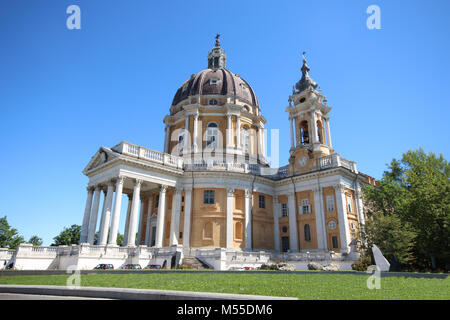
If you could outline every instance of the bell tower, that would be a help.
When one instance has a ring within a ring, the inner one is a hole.
[[[326,97],[322,95],[321,90],[317,83],[313,81],[309,74],[310,69],[305,58],[305,52],[303,52],[303,64],[301,69],[302,77],[293,88],[292,95],[289,96],[289,105],[286,109],[289,115],[291,140],[290,157],[289,162],[293,173],[310,171],[317,168],[317,159],[335,152],[332,147],[329,120],[329,112],[332,108],[327,105]]]

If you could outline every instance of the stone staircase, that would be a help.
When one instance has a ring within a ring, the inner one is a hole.
[[[199,259],[193,256],[184,256],[182,263],[182,267],[183,266],[190,269],[199,269],[197,270],[204,269],[210,269],[210,266],[203,262]]]

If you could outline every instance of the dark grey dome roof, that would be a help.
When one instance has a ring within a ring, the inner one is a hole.
[[[194,75],[181,86],[176,93],[173,100],[172,105],[176,105],[191,96],[200,95],[218,95],[231,96],[243,102],[253,106],[258,106],[258,102],[255,93],[249,84],[237,74],[234,74],[225,68],[216,68],[214,69],[205,69]]]

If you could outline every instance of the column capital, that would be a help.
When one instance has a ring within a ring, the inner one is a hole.
[[[125,180],[125,177],[123,176],[119,176],[118,178],[117,176],[116,183],[117,184],[123,184]]]
[[[323,192],[323,188],[319,187],[320,186],[316,186],[312,188],[314,193],[321,193]]]
[[[334,189],[339,192],[343,193],[345,190],[345,185],[341,184],[343,183],[339,183],[335,185],[333,185],[333,187]]]
[[[252,195],[252,190],[250,189],[245,189],[244,192],[246,198],[250,198]]]
[[[168,188],[168,186],[166,185],[161,185],[160,190],[161,193],[166,193],[166,192]]]
[[[144,180],[139,179],[136,179],[135,181],[135,185],[136,187],[140,187],[142,185],[143,181]]]
[[[295,197],[295,192],[291,191],[292,192],[287,192],[285,195],[289,198],[293,197],[294,195]]]
[[[88,192],[93,192],[95,188],[94,186],[87,186],[86,189]]]
[[[231,188],[227,188],[227,196],[230,197],[234,196],[235,189]]]

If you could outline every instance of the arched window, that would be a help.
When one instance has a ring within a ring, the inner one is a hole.
[[[305,241],[311,241],[310,227],[309,224],[306,224],[304,227],[304,231]]]
[[[184,127],[180,129],[178,137],[178,152],[179,154],[183,153],[184,142],[185,136],[185,131]]]
[[[206,148],[210,148],[212,149],[217,148],[218,134],[218,127],[217,123],[213,122],[212,122],[208,124],[206,130],[206,138],[205,136],[206,142]]]
[[[241,130],[241,137],[242,145],[244,153],[249,153],[250,151],[250,136],[248,130],[248,128],[244,126]]]
[[[309,139],[308,122],[305,120],[300,123],[300,134],[301,144],[303,145],[311,143],[309,141]]]

